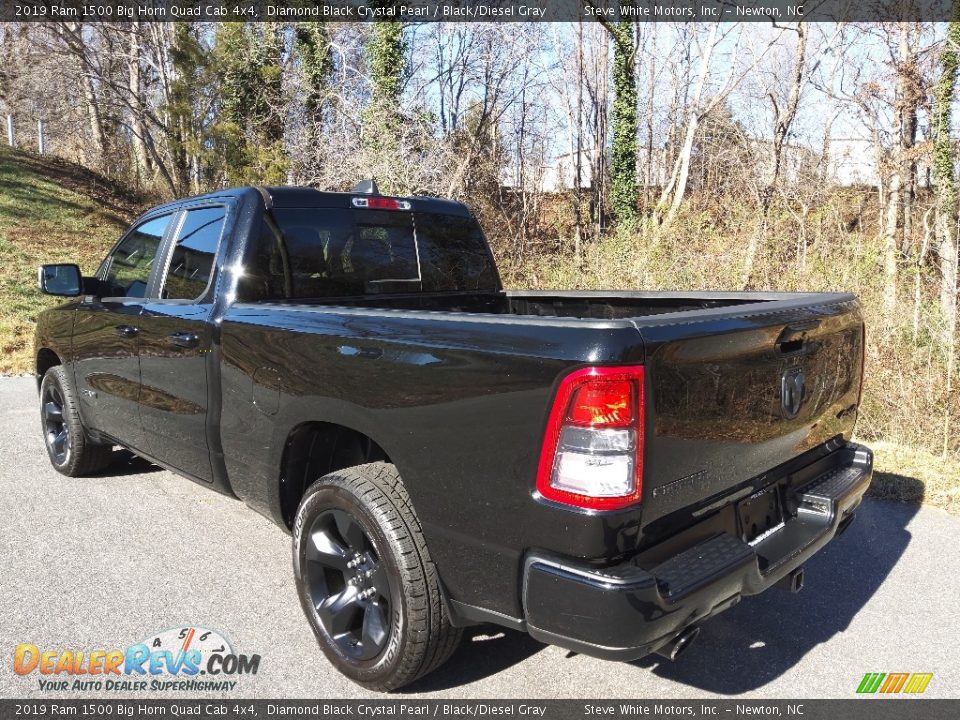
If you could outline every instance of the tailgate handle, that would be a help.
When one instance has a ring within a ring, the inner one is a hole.
[[[807,332],[818,327],[821,321],[817,319],[793,323],[786,326],[779,335],[775,344],[781,353],[786,354],[790,354],[802,351],[806,340]]]

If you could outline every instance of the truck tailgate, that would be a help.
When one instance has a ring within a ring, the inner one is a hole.
[[[643,515],[645,525],[677,511],[695,515],[749,493],[775,478],[769,471],[810,450],[814,455],[830,438],[851,436],[856,417],[863,363],[863,324],[858,302],[850,295],[799,295],[787,300],[759,303],[707,313],[682,313],[635,321],[645,345],[648,372]]]

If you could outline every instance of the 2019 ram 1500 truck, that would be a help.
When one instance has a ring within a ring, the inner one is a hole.
[[[775,584],[799,590],[804,561],[847,527],[871,479],[872,453],[850,441],[860,398],[865,333],[857,300],[849,294],[688,292],[516,292],[503,290],[483,232],[465,206],[451,200],[383,197],[370,182],[347,194],[300,188],[239,188],[174,202],[148,211],[120,239],[93,277],[81,277],[76,265],[44,265],[38,276],[42,291],[75,299],[41,314],[36,329],[36,373],[46,448],[55,469],[71,477],[104,470],[115,444],[220,492],[236,496],[292,533],[294,578],[305,613],[327,658],[343,673],[369,688],[392,689],[410,683],[448,659],[464,625],[488,622],[527,632],[542,641],[603,658],[634,659],[656,651],[672,658],[690,644],[705,619]]]

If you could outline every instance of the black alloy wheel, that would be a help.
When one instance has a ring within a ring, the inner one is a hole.
[[[335,668],[367,689],[391,691],[409,684],[440,666],[455,651],[462,632],[452,624],[438,571],[429,553],[421,525],[396,466],[386,462],[372,462],[329,473],[317,479],[305,491],[292,524],[294,573],[298,597],[323,654]]]
[[[381,653],[387,644],[390,632],[391,597],[388,573],[373,542],[358,520],[345,510],[331,509],[318,514],[308,530],[305,547],[306,554],[305,585],[321,626],[345,656],[358,660],[371,660]]]
[[[45,442],[51,457],[56,465],[61,466],[68,464],[72,450],[72,439],[64,418],[64,400],[60,389],[56,384],[50,383],[44,387],[41,412],[43,421]]]
[[[69,373],[60,365],[48,368],[41,381],[39,394],[41,427],[47,452],[52,465],[58,472],[71,477],[77,477],[91,474],[108,467],[112,457],[112,445],[94,441],[88,434],[79,414],[78,405]]]

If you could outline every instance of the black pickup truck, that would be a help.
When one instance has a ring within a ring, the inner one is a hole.
[[[81,277],[76,265],[44,265],[38,274],[41,291],[74,299],[40,315],[36,332],[36,371],[44,436],[53,467],[71,477],[105,470],[116,444],[217,491],[236,497],[292,533],[294,576],[303,608],[325,654],[340,671],[367,687],[385,690],[406,685],[448,659],[464,626],[493,622],[580,653],[624,661],[656,652],[673,659],[691,643],[705,619],[773,585],[800,590],[804,561],[848,526],[872,475],[872,452],[851,442],[861,391],[865,332],[858,302],[851,294],[680,292],[516,292],[503,289],[481,228],[464,205],[442,199],[383,197],[369,181],[348,194],[301,188],[238,188],[173,202],[146,212],[117,243],[93,277]]]

